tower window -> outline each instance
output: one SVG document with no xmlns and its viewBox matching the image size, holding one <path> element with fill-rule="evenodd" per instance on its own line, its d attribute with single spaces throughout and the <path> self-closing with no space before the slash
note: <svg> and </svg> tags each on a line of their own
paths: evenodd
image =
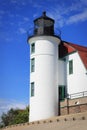
<svg viewBox="0 0 87 130">
<path fill-rule="evenodd" d="M 35 43 L 32 43 L 31 46 L 31 54 L 35 52 Z"/>
<path fill-rule="evenodd" d="M 35 84 L 33 81 L 31 84 L 31 97 L 35 96 L 34 95 L 34 92 Z"/>
<path fill-rule="evenodd" d="M 69 63 L 69 74 L 73 74 L 73 60 L 70 60 Z"/>
<path fill-rule="evenodd" d="M 59 86 L 59 99 L 60 101 L 64 100 L 65 96 L 65 86 L 61 86 L 63 85 Z"/>
<path fill-rule="evenodd" d="M 31 61 L 31 72 L 34 72 L 35 70 L 35 58 L 32 58 Z"/>
</svg>

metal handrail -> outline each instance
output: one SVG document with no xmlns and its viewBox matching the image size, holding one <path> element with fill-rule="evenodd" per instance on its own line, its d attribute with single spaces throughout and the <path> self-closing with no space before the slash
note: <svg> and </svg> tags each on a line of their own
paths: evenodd
<svg viewBox="0 0 87 130">
<path fill-rule="evenodd" d="M 82 91 L 84 92 L 75 93 L 68 95 L 67 94 L 67 98 L 71 99 L 76 98 L 83 97 L 87 96 L 87 91 Z"/>
</svg>

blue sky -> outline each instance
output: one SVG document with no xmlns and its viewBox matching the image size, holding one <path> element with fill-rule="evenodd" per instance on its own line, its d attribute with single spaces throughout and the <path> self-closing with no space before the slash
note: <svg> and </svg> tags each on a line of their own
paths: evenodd
<svg viewBox="0 0 87 130">
<path fill-rule="evenodd" d="M 0 62 L 0 110 L 0 114 L 4 111 L 6 111 L 12 107 L 14 108 L 18 107 L 20 108 L 24 108 L 29 102 L 29 46 L 27 43 L 27 39 L 28 35 L 32 33 L 33 27 L 33 20 L 42 15 L 42 12 L 45 11 L 47 12 L 47 15 L 55 20 L 55 31 L 61 30 L 61 39 L 70 42 L 85 46 L 87 46 L 87 0 L 44 0 L 46 1 L 38 0 L 0 0 Z"/>
</svg>

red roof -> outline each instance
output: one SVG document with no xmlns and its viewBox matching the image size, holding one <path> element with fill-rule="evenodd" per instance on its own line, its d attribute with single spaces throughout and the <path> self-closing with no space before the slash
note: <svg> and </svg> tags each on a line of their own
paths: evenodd
<svg viewBox="0 0 87 130">
<path fill-rule="evenodd" d="M 59 54 L 60 58 L 61 58 L 67 55 L 68 54 L 72 53 L 73 52 L 78 51 L 80 57 L 83 63 L 87 70 L 87 47 L 82 46 L 75 44 L 63 41 L 62 41 L 59 47 Z"/>
</svg>

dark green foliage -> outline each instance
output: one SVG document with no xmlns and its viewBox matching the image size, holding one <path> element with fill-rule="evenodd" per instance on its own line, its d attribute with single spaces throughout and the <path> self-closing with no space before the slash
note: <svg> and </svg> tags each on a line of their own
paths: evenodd
<svg viewBox="0 0 87 130">
<path fill-rule="evenodd" d="M 3 113 L 1 117 L 2 121 L 0 125 L 0 127 L 11 125 L 23 123 L 28 122 L 29 118 L 28 120 L 29 114 L 29 107 L 25 107 L 27 108 L 24 110 L 15 109 L 11 109 L 6 113 L 8 114 Z"/>
</svg>

